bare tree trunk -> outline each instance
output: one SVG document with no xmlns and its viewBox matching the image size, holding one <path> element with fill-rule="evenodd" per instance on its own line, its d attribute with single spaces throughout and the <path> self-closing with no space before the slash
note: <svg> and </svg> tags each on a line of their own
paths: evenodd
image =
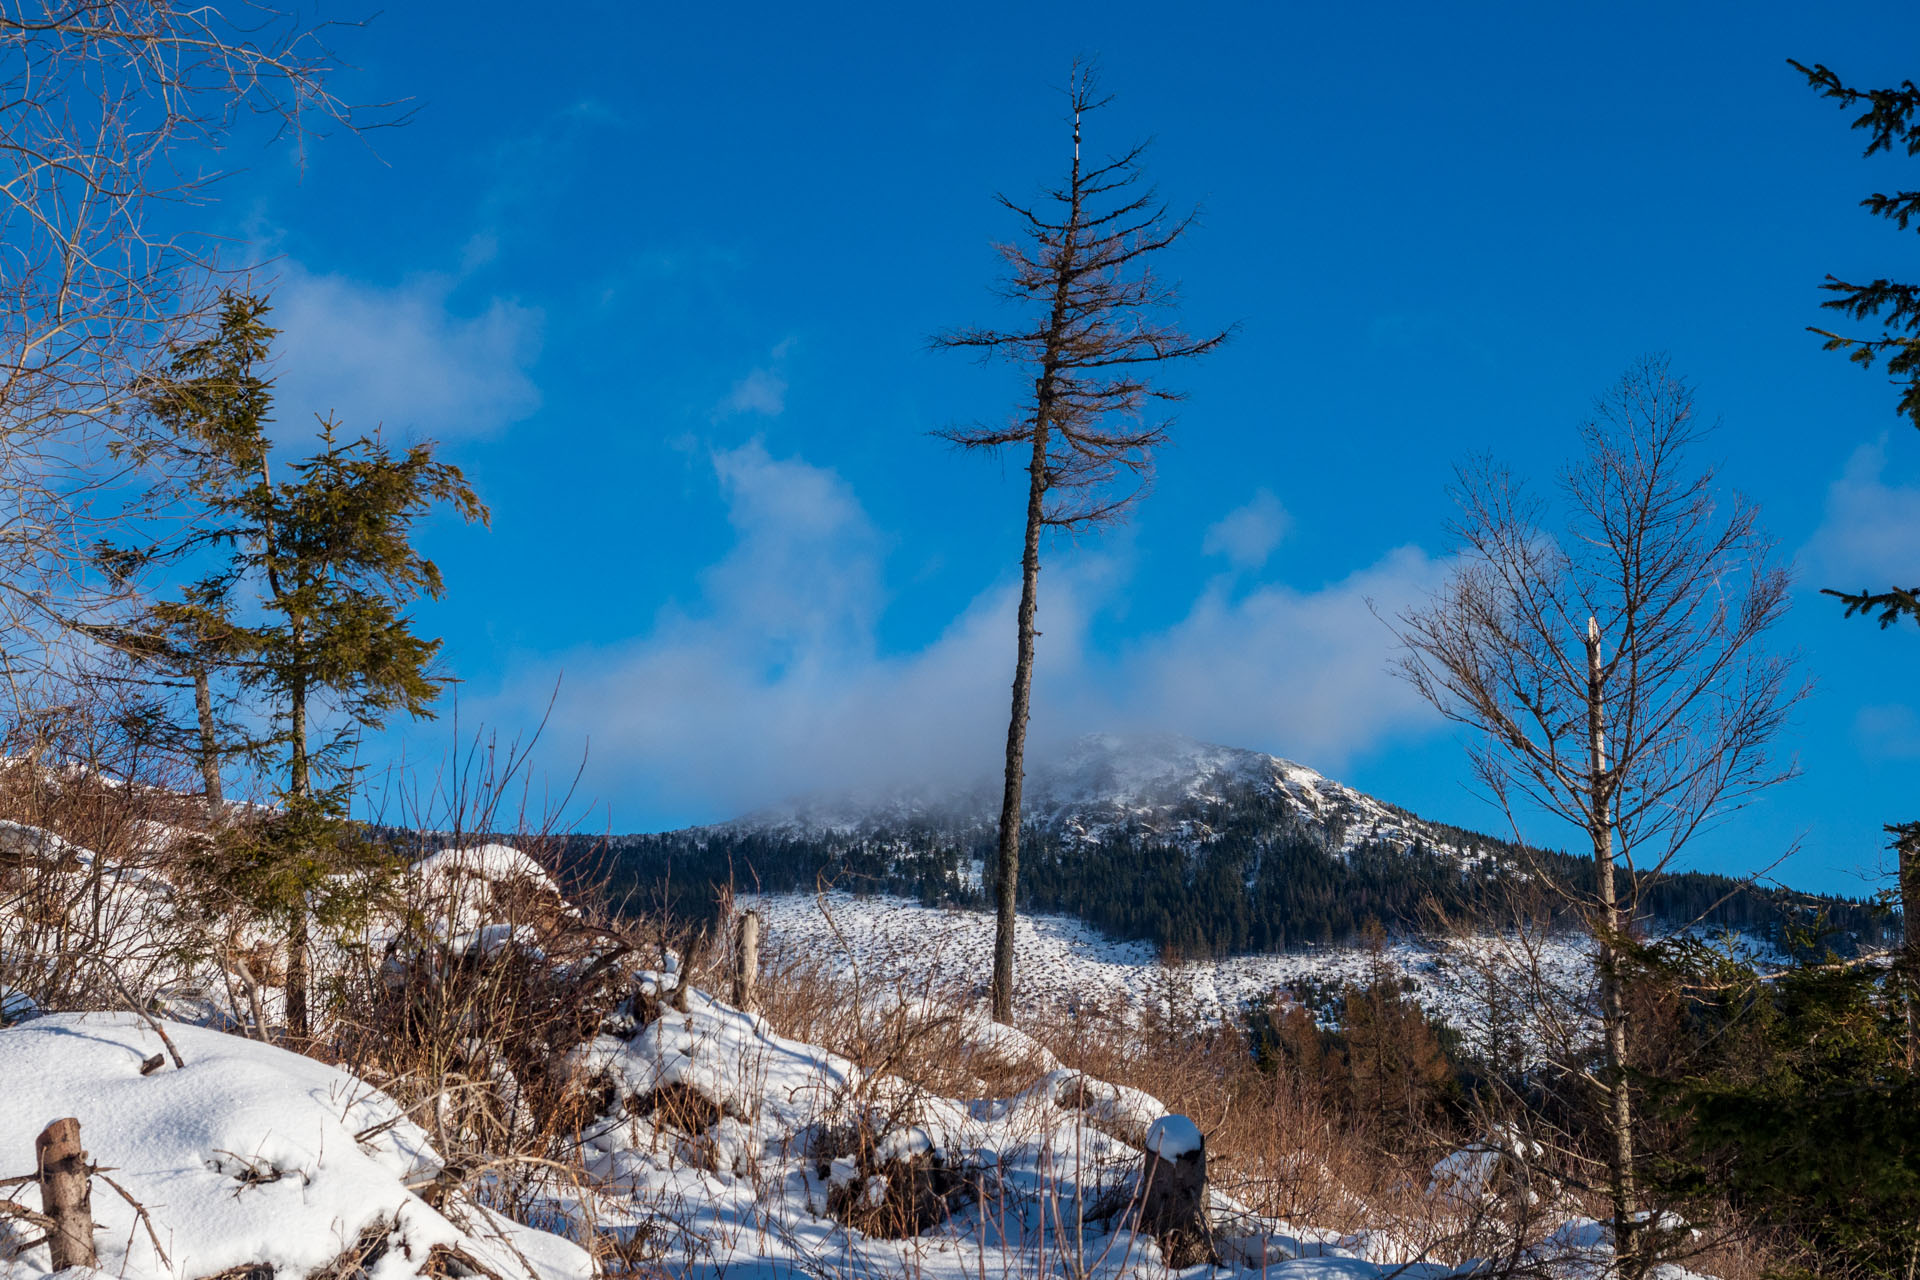
<svg viewBox="0 0 1920 1280">
<path fill-rule="evenodd" d="M 93 1221 L 90 1206 L 90 1182 L 86 1154 L 80 1144 L 80 1124 L 72 1117 L 55 1120 L 36 1138 L 37 1171 L 44 1214 L 53 1221 L 46 1233 L 53 1270 L 58 1271 L 71 1267 L 93 1267 L 98 1264 L 93 1242 Z"/>
<path fill-rule="evenodd" d="M 999 825 L 994 968 L 990 990 L 990 1012 L 995 1022 L 1012 1023 L 1013 968 L 1025 745 L 1030 713 L 1040 539 L 1047 521 L 1046 498 L 1052 482 L 1049 452 L 1056 383 L 1064 345 L 1081 212 L 1080 117 L 1076 109 L 1068 217 L 1061 250 L 1053 265 L 1054 291 L 1036 392 L 1029 467 L 1029 493 L 1022 557 L 1022 594 L 1018 617 L 1018 645 L 1007 746 L 1002 810 Z"/>
<path fill-rule="evenodd" d="M 1043 214 L 1001 197 L 1002 205 L 1022 216 L 1029 245 L 1003 248 L 1010 271 L 1007 290 L 1043 309 L 1021 330 L 963 329 L 935 338 L 936 347 L 969 349 L 1013 360 L 1033 373 L 1032 411 L 1006 427 L 946 428 L 934 434 L 964 448 L 996 450 L 1025 443 L 1030 449 L 1016 660 L 1006 751 L 1003 798 L 997 834 L 996 937 L 989 1000 L 991 1016 L 1003 1024 L 1012 1020 L 1013 965 L 1026 737 L 1030 713 L 1040 541 L 1045 528 L 1089 529 L 1120 521 L 1143 492 L 1155 448 L 1166 440 L 1169 423 L 1144 420 L 1143 408 L 1181 396 L 1154 387 L 1145 372 L 1163 362 L 1204 355 L 1225 341 L 1227 333 L 1196 340 L 1152 315 L 1173 302 L 1173 292 L 1156 282 L 1144 259 L 1180 239 L 1193 219 L 1169 220 L 1151 191 L 1125 193 L 1139 179 L 1139 147 L 1083 170 L 1082 114 L 1103 104 L 1090 67 L 1076 62 L 1069 94 L 1073 112 L 1073 161 L 1067 184 L 1047 192 Z M 1129 492 L 1112 492 L 1127 477 L 1142 481 Z"/>
<path fill-rule="evenodd" d="M 308 998 L 309 977 L 308 958 L 310 940 L 307 908 L 304 896 L 293 905 L 287 957 L 287 1023 L 289 1036 L 296 1041 L 305 1039 L 310 1033 Z M 306 799 L 310 790 L 309 767 L 306 750 L 306 706 L 303 688 L 295 688 L 290 699 L 291 773 L 292 792 L 297 798 Z"/>
<path fill-rule="evenodd" d="M 1634 1247 L 1634 1156 L 1631 1100 L 1626 1079 L 1627 1047 L 1626 1015 L 1620 980 L 1620 943 L 1625 934 L 1616 894 L 1611 805 L 1611 783 L 1606 765 L 1605 710 L 1600 637 L 1597 620 L 1590 617 L 1586 643 L 1588 663 L 1587 705 L 1589 737 L 1589 829 L 1594 859 L 1599 908 L 1596 937 L 1605 1064 L 1603 1074 L 1609 1143 L 1607 1167 L 1617 1257 L 1628 1258 Z"/>
<path fill-rule="evenodd" d="M 195 703 L 198 722 L 200 767 L 203 779 L 210 818 L 219 819 L 224 804 L 217 737 L 213 713 L 208 672 L 203 667 L 194 671 Z"/>
<path fill-rule="evenodd" d="M 1040 536 L 1043 525 L 1047 436 L 1043 406 L 1034 435 L 1029 498 L 1022 563 L 1023 584 L 1018 616 L 1018 643 L 1006 753 L 1003 800 L 998 833 L 994 966 L 990 990 L 990 1013 L 995 1022 L 1012 1023 L 1013 968 L 1025 743 L 1030 714 Z"/>
</svg>

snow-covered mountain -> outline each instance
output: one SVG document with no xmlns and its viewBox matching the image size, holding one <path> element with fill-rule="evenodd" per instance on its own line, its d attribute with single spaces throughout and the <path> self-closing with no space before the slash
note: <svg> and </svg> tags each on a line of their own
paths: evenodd
<svg viewBox="0 0 1920 1280">
<path fill-rule="evenodd" d="M 1139 941 L 1188 956 L 1271 954 L 1352 942 L 1376 924 L 1397 935 L 1424 931 L 1436 915 L 1493 926 L 1512 915 L 1510 897 L 1536 881 L 1543 866 L 1570 883 L 1588 873 L 1584 860 L 1431 821 L 1282 757 L 1180 737 L 1098 734 L 1033 761 L 1025 789 L 1019 889 L 1023 911 L 1074 918 L 1118 942 Z M 968 785 L 871 790 L 805 800 L 711 826 L 613 839 L 617 893 L 631 901 L 688 913 L 705 912 L 727 886 L 737 893 L 812 894 L 823 888 L 971 910 L 990 906 L 1001 788 L 996 777 Z M 1641 908 L 1651 919 L 1705 922 L 1771 939 L 1818 908 L 1832 926 L 1859 939 L 1877 935 L 1864 907 L 1687 872 L 1642 887 Z"/>
<path fill-rule="evenodd" d="M 1329 851 L 1343 855 L 1368 844 L 1404 852 L 1417 845 L 1437 855 L 1474 863 L 1493 855 L 1502 842 L 1472 836 L 1424 820 L 1293 761 L 1247 749 L 1210 744 L 1175 734 L 1134 735 L 1092 734 L 1031 765 L 1022 796 L 1025 821 L 1069 844 L 1094 843 L 1126 831 L 1191 848 L 1208 844 L 1225 816 L 1255 807 L 1321 834 Z M 900 788 L 817 797 L 772 808 L 711 828 L 734 836 L 752 832 L 805 840 L 885 838 L 930 831 L 966 838 L 996 826 L 1002 792 L 997 778 L 968 786 Z"/>
</svg>

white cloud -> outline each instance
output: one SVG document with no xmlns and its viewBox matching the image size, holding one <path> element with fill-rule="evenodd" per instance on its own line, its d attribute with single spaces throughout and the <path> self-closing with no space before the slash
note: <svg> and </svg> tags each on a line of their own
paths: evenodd
<svg viewBox="0 0 1920 1280">
<path fill-rule="evenodd" d="M 721 403 L 718 412 L 723 415 L 755 413 L 770 417 L 779 415 L 784 411 L 787 383 L 781 375 L 769 369 L 757 368 L 734 384 L 728 395 Z"/>
<path fill-rule="evenodd" d="M 661 610 L 649 633 L 626 644 L 570 654 L 547 741 L 591 741 L 590 775 L 600 793 L 642 791 L 659 800 L 713 807 L 722 812 L 837 783 L 915 776 L 964 751 L 962 739 L 985 743 L 996 714 L 984 702 L 991 685 L 1003 685 L 1001 616 L 1011 619 L 1011 604 L 997 595 L 975 602 L 936 642 L 905 658 L 881 657 L 875 647 L 885 543 L 841 476 L 797 459 L 774 459 L 757 440 L 711 458 L 735 537 L 733 548 L 702 574 L 699 600 Z M 526 709 L 553 678 L 545 669 L 506 695 L 499 719 Z"/>
<path fill-rule="evenodd" d="M 710 459 L 735 537 L 732 547 L 700 576 L 698 599 L 663 609 L 642 636 L 542 662 L 482 709 L 487 720 L 515 723 L 544 703 L 557 665 L 565 670 L 546 741 L 553 746 L 591 741 L 586 792 L 720 817 L 803 792 L 928 777 L 989 777 L 1004 742 L 1018 584 L 1002 582 L 968 600 L 943 632 L 908 653 L 882 653 L 876 634 L 884 603 L 885 541 L 842 476 L 796 458 L 773 458 L 757 440 Z M 1234 598 L 1219 583 L 1207 589 L 1179 623 L 1108 654 L 1089 643 L 1089 621 L 1125 590 L 1123 566 L 1096 555 L 1077 554 L 1046 575 L 1036 681 L 1035 742 L 1098 728 L 1165 728 L 1233 744 L 1266 747 L 1333 770 L 1387 735 L 1432 724 L 1431 713 L 1387 670 L 1392 640 L 1366 602 L 1394 613 L 1438 580 L 1443 566 L 1404 547 L 1344 579 L 1313 591 L 1271 586 Z"/>
<path fill-rule="evenodd" d="M 790 337 L 776 344 L 771 350 L 768 364 L 755 368 L 733 385 L 728 394 L 715 407 L 712 416 L 715 421 L 731 416 L 750 413 L 774 418 L 783 413 L 788 385 L 783 371 L 786 358 L 795 341 Z"/>
<path fill-rule="evenodd" d="M 1328 771 L 1343 769 L 1356 753 L 1398 733 L 1426 728 L 1436 722 L 1432 709 L 1389 670 L 1396 644 L 1380 616 L 1392 617 L 1440 585 L 1447 566 L 1409 545 L 1346 577 L 1310 591 L 1269 585 L 1235 599 L 1217 584 L 1207 590 L 1182 620 L 1161 633 L 1138 640 L 1120 663 L 1116 712 L 1136 721 L 1230 744 L 1267 748 Z"/>
<path fill-rule="evenodd" d="M 1910 706 L 1896 703 L 1864 705 L 1855 713 L 1854 736 L 1863 755 L 1873 760 L 1900 760 L 1920 757 L 1920 718 Z"/>
<path fill-rule="evenodd" d="M 282 330 L 277 349 L 277 414 L 284 432 L 303 430 L 316 413 L 334 412 L 348 429 L 361 432 L 382 424 L 396 432 L 441 438 L 491 435 L 538 410 L 541 396 L 529 373 L 541 346 L 542 313 L 498 296 L 474 313 L 457 313 L 451 303 L 452 277 L 424 274 L 388 287 L 340 275 L 313 273 L 294 261 L 279 269 L 269 321 Z"/>
<path fill-rule="evenodd" d="M 1228 513 L 1206 530 L 1203 541 L 1203 550 L 1207 555 L 1223 555 L 1234 568 L 1246 570 L 1256 569 L 1263 565 L 1291 528 L 1293 518 L 1270 491 L 1262 487 L 1248 503 Z"/>
<path fill-rule="evenodd" d="M 1889 483 L 1885 478 L 1887 459 L 1885 439 L 1877 443 L 1858 447 L 1850 457 L 1841 476 L 1829 486 L 1823 519 L 1801 554 L 1809 570 L 1819 578 L 1815 585 L 1854 590 L 1864 587 L 1879 589 L 1894 583 L 1910 586 L 1920 571 L 1920 486 Z"/>
</svg>

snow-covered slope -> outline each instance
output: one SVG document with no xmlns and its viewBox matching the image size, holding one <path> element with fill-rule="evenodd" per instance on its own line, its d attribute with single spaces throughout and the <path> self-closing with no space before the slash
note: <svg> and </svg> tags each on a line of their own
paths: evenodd
<svg viewBox="0 0 1920 1280">
<path fill-rule="evenodd" d="M 1148 941 L 1111 939 L 1070 916 L 1025 914 L 1015 922 L 1015 967 L 1023 1007 L 1069 1014 L 1088 1006 L 1117 1006 L 1136 1016 L 1151 1013 L 1204 1022 L 1235 1018 L 1254 999 L 1297 988 L 1364 985 L 1378 966 L 1409 984 L 1413 998 L 1436 1016 L 1463 1030 L 1473 1025 L 1481 992 L 1443 945 L 1406 938 L 1394 939 L 1377 954 L 1360 945 L 1314 947 L 1290 953 L 1200 958 L 1171 963 Z M 989 913 L 921 905 L 903 898 L 836 893 L 764 895 L 741 899 L 766 920 L 768 950 L 780 958 L 807 957 L 828 966 L 841 980 L 858 979 L 871 987 L 940 994 L 967 1003 L 981 998 L 992 967 L 994 917 Z M 1541 961 L 1571 987 L 1587 974 L 1587 947 L 1575 937 L 1554 938 Z"/>
<path fill-rule="evenodd" d="M 1229 806 L 1263 800 L 1274 801 L 1278 811 L 1325 833 L 1330 848 L 1344 853 L 1369 842 L 1404 851 L 1418 843 L 1440 855 L 1473 862 L 1491 855 L 1499 842 L 1466 840 L 1298 763 L 1261 752 L 1200 742 L 1181 735 L 1088 735 L 1031 767 L 1022 798 L 1025 820 L 1070 840 L 1095 841 L 1120 828 L 1143 831 L 1176 843 L 1203 843 L 1213 835 L 1212 824 Z M 997 820 L 1001 793 L 997 781 L 956 788 L 921 787 L 813 798 L 773 808 L 719 826 L 718 831 L 767 833 L 798 838 L 891 836 L 928 829 L 960 836 L 990 828 Z"/>
<path fill-rule="evenodd" d="M 1013 1091 L 949 1098 L 900 1077 L 866 1071 L 831 1051 L 777 1034 L 766 1020 L 693 991 L 685 1012 L 667 1012 L 626 1036 L 602 1035 L 575 1053 L 575 1065 L 600 1082 L 610 1105 L 582 1134 L 586 1165 L 621 1215 L 601 1218 L 601 1232 L 631 1231 L 650 1262 L 681 1276 L 921 1277 L 954 1280 L 973 1276 L 1234 1277 L 1240 1280 L 1432 1280 L 1489 1269 L 1485 1260 L 1458 1256 L 1459 1221 L 1498 1202 L 1479 1185 L 1462 1190 L 1454 1156 L 1419 1212 L 1345 1231 L 1260 1214 L 1216 1182 L 1207 1199 L 1218 1265 L 1169 1266 L 1140 1212 L 1143 1151 L 1156 1144 L 1170 1158 L 1205 1141 L 1201 1129 L 1146 1093 L 1069 1069 L 1034 1039 L 972 1011 L 910 1000 L 895 1007 L 905 1036 L 934 1035 L 957 1071 L 1014 1077 Z M 1515 1241 L 1513 1260 L 1546 1280 L 1586 1280 L 1611 1262 L 1604 1228 L 1564 1198 L 1535 1205 L 1532 1237 Z M 1662 1280 L 1690 1280 L 1689 1273 L 1667 1266 Z M 663 976 L 648 975 L 642 992 L 653 992 Z"/>
</svg>

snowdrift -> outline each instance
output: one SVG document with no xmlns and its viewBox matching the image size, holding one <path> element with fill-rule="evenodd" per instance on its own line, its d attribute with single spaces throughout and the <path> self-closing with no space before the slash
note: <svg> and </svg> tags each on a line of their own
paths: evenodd
<svg viewBox="0 0 1920 1280">
<path fill-rule="evenodd" d="M 166 1049 L 147 1021 L 135 1014 L 64 1014 L 39 1018 L 0 1032 L 0 1174 L 32 1173 L 35 1135 L 57 1117 L 77 1117 L 88 1153 L 105 1176 L 94 1178 L 92 1201 L 101 1271 L 133 1280 L 191 1280 L 224 1274 L 305 1279 L 348 1261 L 371 1280 L 489 1276 L 499 1280 L 585 1280 L 594 1272 L 586 1252 L 567 1240 L 523 1227 L 470 1202 L 450 1203 L 438 1212 L 411 1189 L 430 1182 L 440 1165 L 426 1135 L 388 1097 L 344 1071 L 257 1041 L 179 1023 L 162 1023 L 186 1064 L 141 1075 L 142 1062 Z M 0 1248 L 26 1242 L 26 1224 L 0 1217 Z M 19 1260 L 29 1274 L 48 1269 L 46 1248 L 27 1249 Z M 129 1201 L 144 1207 L 149 1225 Z"/>
</svg>

